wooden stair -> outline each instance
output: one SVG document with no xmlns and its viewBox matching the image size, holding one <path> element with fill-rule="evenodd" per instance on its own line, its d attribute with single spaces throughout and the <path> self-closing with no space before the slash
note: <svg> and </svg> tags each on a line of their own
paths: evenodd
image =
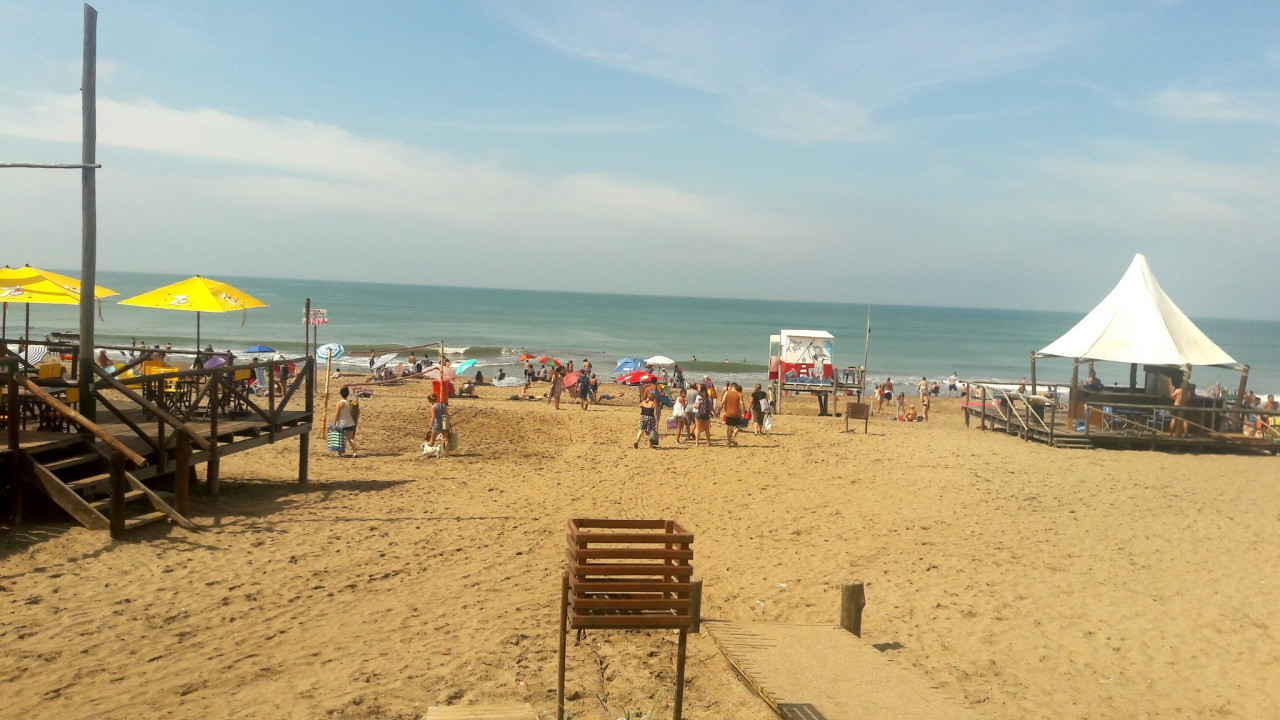
<svg viewBox="0 0 1280 720">
<path fill-rule="evenodd" d="M 1080 436 L 1056 436 L 1053 443 L 1054 447 L 1068 449 L 1094 449 L 1095 445 L 1091 439 Z"/>
<path fill-rule="evenodd" d="M 81 436 L 76 442 L 38 447 L 22 452 L 30 463 L 37 483 L 47 496 L 88 529 L 110 530 L 110 490 L 111 478 L 108 457 L 89 439 Z M 187 529 L 196 529 L 194 525 L 143 484 L 133 472 L 126 470 L 123 477 L 126 483 L 124 527 L 127 531 L 167 519 Z M 148 467 L 144 474 L 150 476 L 156 472 Z"/>
</svg>

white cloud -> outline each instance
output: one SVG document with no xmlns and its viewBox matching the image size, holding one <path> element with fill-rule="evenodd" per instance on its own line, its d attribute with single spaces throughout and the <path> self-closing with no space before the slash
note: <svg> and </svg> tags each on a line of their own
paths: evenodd
<svg viewBox="0 0 1280 720">
<path fill-rule="evenodd" d="M 120 200 L 144 207 L 194 206 L 201 215 L 271 210 L 299 229 L 315 226 L 317 216 L 356 218 L 395 224 L 400 236 L 450 236 L 458 238 L 518 238 L 521 243 L 547 243 L 547 249 L 565 247 L 571 238 L 653 242 L 654 238 L 717 244 L 764 245 L 782 238 L 815 234 L 809 223 L 776 216 L 729 199 L 701 194 L 665 184 L 599 173 L 538 175 L 517 173 L 492 160 L 468 160 L 409 144 L 362 138 L 331 125 L 290 118 L 253 119 L 211 109 L 179 110 L 148 101 L 128 102 L 101 97 L 99 105 L 99 158 L 105 167 L 99 184 L 118 183 L 139 197 Z M 69 95 L 39 97 L 22 104 L 0 105 L 0 135 L 61 143 L 79 143 L 79 97 Z M 149 175 L 143 163 L 118 149 L 182 159 L 179 172 Z M 157 222 L 182 223 L 189 221 L 170 215 Z"/>
<path fill-rule="evenodd" d="M 1280 121 L 1280 92 L 1265 91 L 1189 90 L 1167 89 L 1153 94 L 1143 101 L 1142 106 L 1150 113 L 1179 120 L 1195 121 L 1263 122 L 1272 123 Z"/>
<path fill-rule="evenodd" d="M 1069 12 L 1044 13 L 1017 4 L 984 16 L 963 5 L 919 3 L 846 3 L 833 6 L 799 5 L 763 6 L 716 2 L 663 8 L 664 4 L 584 3 L 506 6 L 499 12 L 506 21 L 542 43 L 573 57 L 723 98 L 730 121 L 751 132 L 803 143 L 834 141 L 856 142 L 874 139 L 883 133 L 872 124 L 875 114 L 930 88 L 1012 72 L 1028 66 L 1092 32 L 1097 23 Z"/>
</svg>

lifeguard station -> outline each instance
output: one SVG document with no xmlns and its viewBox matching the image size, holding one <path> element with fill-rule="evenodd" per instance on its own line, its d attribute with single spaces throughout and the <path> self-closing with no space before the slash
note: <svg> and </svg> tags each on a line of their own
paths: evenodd
<svg viewBox="0 0 1280 720">
<path fill-rule="evenodd" d="M 820 415 L 829 415 L 829 398 L 842 392 L 856 392 L 860 397 L 864 387 L 865 368 L 853 366 L 837 371 L 834 359 L 834 335 L 824 330 L 796 330 L 782 329 L 779 334 L 770 336 L 769 359 L 769 376 L 774 412 L 781 412 L 783 396 L 788 392 L 812 393 L 818 397 Z"/>
</svg>

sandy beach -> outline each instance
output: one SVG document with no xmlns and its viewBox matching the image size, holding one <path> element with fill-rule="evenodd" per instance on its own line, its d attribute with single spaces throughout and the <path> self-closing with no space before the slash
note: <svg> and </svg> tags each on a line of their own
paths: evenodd
<svg viewBox="0 0 1280 720">
<path fill-rule="evenodd" d="M 379 388 L 362 406 L 359 459 L 335 459 L 314 441 L 310 484 L 296 484 L 297 442 L 286 442 L 227 457 L 221 498 L 195 497 L 192 513 L 202 532 L 152 527 L 125 544 L 68 524 L 24 525 L 0 552 L 0 718 L 417 718 L 431 705 L 529 702 L 542 717 L 554 717 L 557 609 L 567 517 L 675 518 L 696 534 L 694 567 L 705 583 L 704 618 L 834 624 L 841 580 L 866 581 L 865 642 L 897 644 L 883 656 L 989 718 L 1280 717 L 1280 572 L 1280 473 L 1275 458 L 1059 450 L 965 427 L 955 400 L 938 399 L 928 425 L 872 420 L 870 434 L 841 434 L 842 423 L 793 400 L 769 437 L 743 436 L 741 448 L 724 448 L 722 426 L 711 449 L 680 446 L 667 434 L 659 450 L 632 450 L 637 414 L 630 401 L 590 409 L 506 400 L 509 389 L 481 387 L 481 398 L 453 400 L 460 451 L 446 460 L 421 456 L 426 385 Z M 567 684 L 573 718 L 618 718 L 628 710 L 670 717 L 676 633 L 591 632 L 580 646 L 570 643 Z M 761 720 L 774 717 L 704 635 L 691 636 L 685 707 L 687 718 Z"/>
</svg>

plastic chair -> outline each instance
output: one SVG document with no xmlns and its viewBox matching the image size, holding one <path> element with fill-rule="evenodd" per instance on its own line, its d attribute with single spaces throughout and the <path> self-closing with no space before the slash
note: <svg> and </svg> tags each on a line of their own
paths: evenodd
<svg viewBox="0 0 1280 720">
<path fill-rule="evenodd" d="M 52 379 L 61 378 L 65 370 L 61 364 L 62 363 L 52 362 L 42 363 L 38 366 L 38 377 L 41 379 Z"/>
</svg>

